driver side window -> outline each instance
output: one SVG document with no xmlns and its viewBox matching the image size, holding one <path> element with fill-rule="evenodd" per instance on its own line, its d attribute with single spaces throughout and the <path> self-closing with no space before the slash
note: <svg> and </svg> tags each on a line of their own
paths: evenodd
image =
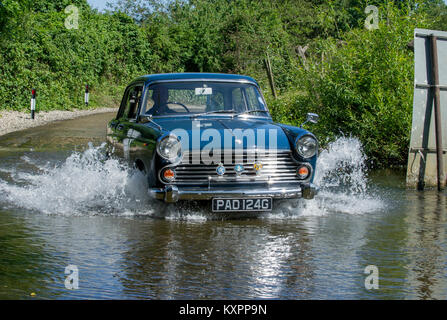
<svg viewBox="0 0 447 320">
<path fill-rule="evenodd" d="M 126 91 L 126 95 L 124 99 L 125 104 L 121 111 L 118 118 L 132 120 L 136 119 L 136 113 L 140 104 L 141 100 L 141 96 L 143 89 L 144 88 L 140 85 L 136 85 L 132 87 L 131 87 Z"/>
</svg>

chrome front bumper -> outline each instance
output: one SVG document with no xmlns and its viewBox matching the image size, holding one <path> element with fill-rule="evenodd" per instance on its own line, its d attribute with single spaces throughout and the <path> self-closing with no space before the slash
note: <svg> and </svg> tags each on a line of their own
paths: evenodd
<svg viewBox="0 0 447 320">
<path fill-rule="evenodd" d="M 289 188 L 278 188 L 246 189 L 242 189 L 237 187 L 225 188 L 198 188 L 180 187 L 169 185 L 163 188 L 153 188 L 149 190 L 149 193 L 159 200 L 162 200 L 168 203 L 174 203 L 180 200 L 210 200 L 213 198 L 239 198 L 262 197 L 270 197 L 276 199 L 282 199 L 299 198 L 312 199 L 318 192 L 318 187 L 312 184 L 304 184 L 300 186 Z"/>
</svg>

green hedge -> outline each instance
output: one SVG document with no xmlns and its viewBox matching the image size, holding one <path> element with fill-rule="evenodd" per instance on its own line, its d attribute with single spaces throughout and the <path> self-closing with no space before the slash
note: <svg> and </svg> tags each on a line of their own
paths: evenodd
<svg viewBox="0 0 447 320">
<path fill-rule="evenodd" d="M 152 1 L 121 0 L 113 12 L 101 13 L 91 9 L 85 0 L 0 0 L 0 109 L 24 110 L 28 108 L 31 88 L 38 89 L 38 110 L 85 108 L 83 101 L 84 86 L 88 83 L 92 90 L 90 107 L 113 106 L 120 100 L 123 88 L 131 79 L 142 74 L 165 72 L 223 72 L 248 74 L 259 81 L 267 98 L 275 120 L 296 125 L 303 121 L 307 112 L 317 112 L 322 120 L 312 128 L 322 141 L 328 141 L 339 135 L 352 135 L 360 138 L 369 157 L 375 164 L 384 166 L 405 164 L 411 123 L 413 76 L 413 52 L 406 47 L 413 36 L 414 28 L 445 27 L 447 18 L 445 4 L 439 0 L 414 1 L 366 0 L 281 0 L 273 1 L 227 0 Z M 379 30 L 368 31 L 363 26 L 366 15 L 363 9 L 370 4 L 378 5 L 381 17 Z M 75 4 L 80 10 L 79 29 L 65 29 L 64 22 L 68 15 L 64 12 L 65 6 Z M 270 57 L 279 97 L 272 100 L 263 63 L 267 53 Z M 297 55 L 297 47 L 309 45 L 305 62 Z M 139 6 L 147 2 L 153 6 Z"/>
</svg>

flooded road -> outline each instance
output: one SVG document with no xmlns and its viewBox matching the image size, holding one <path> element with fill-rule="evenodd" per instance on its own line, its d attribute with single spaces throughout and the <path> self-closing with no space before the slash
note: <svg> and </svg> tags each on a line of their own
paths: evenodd
<svg viewBox="0 0 447 320">
<path fill-rule="evenodd" d="M 143 177 L 115 159 L 104 158 L 105 125 L 114 114 L 100 114 L 61 122 L 0 137 L 0 299 L 243 299 L 262 298 L 285 299 L 447 299 L 446 193 L 433 191 L 419 192 L 406 190 L 404 172 L 383 171 L 366 174 L 360 143 L 355 139 L 340 138 L 320 155 L 316 181 L 323 189 L 315 200 L 292 200 L 277 202 L 272 213 L 253 216 L 227 215 L 212 215 L 206 205 L 167 205 L 153 201 L 147 196 Z M 65 288 L 66 266 L 77 266 L 80 287 L 71 291 Z M 366 266 L 376 266 L 379 273 L 379 289 L 365 289 Z"/>
</svg>

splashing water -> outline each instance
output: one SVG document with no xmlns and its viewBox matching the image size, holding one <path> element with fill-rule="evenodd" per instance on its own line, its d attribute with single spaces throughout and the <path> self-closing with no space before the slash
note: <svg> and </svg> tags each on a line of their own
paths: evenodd
<svg viewBox="0 0 447 320">
<path fill-rule="evenodd" d="M 184 209 L 165 205 L 152 199 L 147 192 L 148 187 L 145 177 L 137 170 L 133 170 L 116 159 L 105 157 L 105 144 L 95 148 L 89 143 L 89 148 L 83 152 L 74 152 L 62 163 L 58 165 L 48 163 L 40 164 L 24 155 L 21 160 L 39 169 L 32 172 L 19 172 L 2 168 L 2 172 L 10 174 L 8 181 L 0 179 L 0 206 L 18 207 L 49 214 L 72 215 L 90 214 L 137 215 L 159 216 L 169 219 L 195 221 L 205 221 L 212 216 L 202 207 Z M 382 209 L 383 204 L 380 199 L 369 195 L 366 174 L 365 157 L 358 139 L 342 137 L 330 144 L 319 156 L 314 183 L 320 187 L 320 194 L 314 200 L 286 200 L 274 212 L 260 216 L 268 218 L 290 218 L 306 215 L 322 215 L 332 212 L 341 212 L 353 214 L 367 213 Z"/>
<path fill-rule="evenodd" d="M 364 194 L 367 190 L 366 167 L 366 158 L 363 153 L 361 144 L 359 140 L 355 138 L 340 138 L 328 145 L 327 149 L 323 150 L 318 158 L 316 174 L 314 181 L 315 184 L 320 186 L 326 190 L 331 190 L 335 188 L 339 191 L 342 189 L 346 192 L 357 195 Z"/>
<path fill-rule="evenodd" d="M 368 187 L 367 170 L 365 163 L 367 159 L 363 153 L 361 143 L 357 138 L 347 137 L 342 137 L 329 144 L 327 148 L 321 152 L 317 161 L 316 171 L 314 182 L 320 188 L 319 193 L 314 199 L 305 201 L 301 200 L 290 201 L 288 204 L 282 205 L 279 214 L 268 214 L 267 218 L 289 218 L 294 216 L 313 215 L 323 215 L 333 212 L 337 212 L 351 214 L 363 214 L 382 210 L 385 206 L 383 201 L 380 197 L 372 195 Z"/>
<path fill-rule="evenodd" d="M 21 157 L 23 161 L 34 164 L 38 168 L 38 173 L 19 172 L 12 177 L 16 182 L 27 181 L 26 185 L 14 184 L 9 184 L 4 181 L 0 180 L 0 191 L 2 195 L 0 199 L 19 207 L 51 214 L 75 215 L 79 214 L 101 212 L 125 212 L 129 210 L 143 208 L 143 200 L 147 198 L 145 180 L 140 172 L 131 170 L 116 159 L 105 159 L 105 144 L 95 148 L 89 143 L 89 148 L 82 153 L 76 152 L 69 156 L 61 166 L 39 165 L 35 162 L 31 162 L 28 157 Z"/>
</svg>

